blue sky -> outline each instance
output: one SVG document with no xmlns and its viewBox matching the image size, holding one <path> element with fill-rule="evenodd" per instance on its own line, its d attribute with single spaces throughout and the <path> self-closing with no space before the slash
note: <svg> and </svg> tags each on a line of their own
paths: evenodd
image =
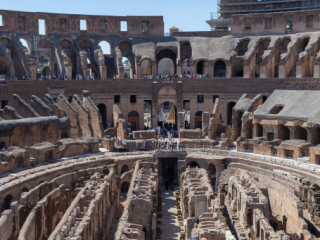
<svg viewBox="0 0 320 240">
<path fill-rule="evenodd" d="M 174 25 L 184 31 L 210 31 L 210 26 L 205 21 L 210 19 L 210 12 L 217 12 L 217 0 L 164 0 L 156 1 L 128 0 L 116 1 L 98 0 L 92 1 L 76 0 L 58 0 L 50 1 L 28 0 L 29 1 L 21 0 L 6 1 L 2 0 L 0 8 L 6 10 L 12 10 L 34 12 L 42 12 L 63 13 L 97 15 L 113 15 L 117 16 L 134 15 L 159 15 L 164 17 L 165 28 L 165 32 L 169 32 L 169 28 Z"/>
</svg>

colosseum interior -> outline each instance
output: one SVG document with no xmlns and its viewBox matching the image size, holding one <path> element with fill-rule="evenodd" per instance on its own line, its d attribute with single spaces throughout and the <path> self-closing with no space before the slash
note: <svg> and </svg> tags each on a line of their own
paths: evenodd
<svg viewBox="0 0 320 240">
<path fill-rule="evenodd" d="M 231 16 L 231 30 L 218 32 L 180 32 L 172 27 L 170 36 L 164 36 L 164 24 L 162 16 L 99 16 L 22 12 L 0 10 L 2 21 L 0 31 L 0 240 L 154 240 L 158 239 L 201 240 L 309 240 L 320 239 L 320 83 L 320 10 L 236 15 Z M 172 61 L 173 77 L 161 76 L 160 62 L 164 59 Z M 167 130 L 175 129 L 172 136 L 175 142 L 165 145 Z M 45 21 L 45 33 L 39 34 L 39 21 Z M 103 41 L 110 46 L 110 52 L 104 52 L 100 45 Z M 289 30 L 285 20 L 288 16 L 293 20 Z M 127 22 L 127 31 L 121 29 L 121 22 Z M 81 29 L 80 21 L 86 21 L 85 29 Z M 124 65 L 123 58 L 128 59 L 128 65 Z"/>
</svg>

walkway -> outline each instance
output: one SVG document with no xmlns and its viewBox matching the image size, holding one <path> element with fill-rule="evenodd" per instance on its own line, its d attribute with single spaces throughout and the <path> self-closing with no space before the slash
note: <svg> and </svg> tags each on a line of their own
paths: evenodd
<svg viewBox="0 0 320 240">
<path fill-rule="evenodd" d="M 162 195 L 162 204 L 161 208 L 162 214 L 161 225 L 158 226 L 162 230 L 161 239 L 165 240 L 174 239 L 178 239 L 180 227 L 177 218 L 177 213 L 176 200 L 173 189 L 168 191 L 163 190 Z"/>
</svg>

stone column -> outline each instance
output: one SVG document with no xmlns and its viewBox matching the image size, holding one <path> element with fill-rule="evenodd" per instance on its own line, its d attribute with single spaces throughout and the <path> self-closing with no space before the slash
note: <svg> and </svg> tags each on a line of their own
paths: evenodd
<svg viewBox="0 0 320 240">
<path fill-rule="evenodd" d="M 314 78 L 320 78 L 320 70 L 319 63 L 317 60 L 314 65 Z"/>
<path fill-rule="evenodd" d="M 138 64 L 137 62 L 136 67 L 136 77 L 138 78 L 142 78 L 141 73 L 141 64 Z"/>
<path fill-rule="evenodd" d="M 226 78 L 232 78 L 232 65 L 230 64 L 231 65 L 227 65 L 226 68 Z"/>
<path fill-rule="evenodd" d="M 185 129 L 185 116 L 184 112 L 178 112 L 177 115 L 177 120 L 178 124 L 177 122 L 178 131 L 182 130 L 180 129 Z"/>
<path fill-rule="evenodd" d="M 314 145 L 316 145 L 318 142 L 319 134 L 317 130 L 317 128 L 313 127 L 308 127 L 310 128 L 306 128 L 307 132 L 307 138 L 308 142 Z"/>
<path fill-rule="evenodd" d="M 124 77 L 124 67 L 122 66 L 118 66 L 118 74 L 120 79 L 123 79 Z"/>
<path fill-rule="evenodd" d="M 72 79 L 72 66 L 67 65 L 66 67 L 66 71 L 67 79 L 70 80 Z"/>
<path fill-rule="evenodd" d="M 179 60 L 176 66 L 176 73 L 177 75 L 181 75 L 182 73 L 182 65 L 180 61 L 181 60 Z"/>
<path fill-rule="evenodd" d="M 101 66 L 99 67 L 100 69 L 100 73 L 102 81 L 103 80 L 107 79 L 107 67 L 105 66 Z"/>
<path fill-rule="evenodd" d="M 266 64 L 265 63 L 261 63 L 260 66 L 260 78 L 266 78 L 267 77 L 266 70 L 267 72 Z"/>
<path fill-rule="evenodd" d="M 296 65 L 296 78 L 302 78 L 304 76 L 303 69 L 301 62 L 297 62 Z"/>
<path fill-rule="evenodd" d="M 285 78 L 286 76 L 285 67 L 284 63 L 281 63 L 280 61 L 278 69 L 278 74 L 279 78 Z"/>
</svg>

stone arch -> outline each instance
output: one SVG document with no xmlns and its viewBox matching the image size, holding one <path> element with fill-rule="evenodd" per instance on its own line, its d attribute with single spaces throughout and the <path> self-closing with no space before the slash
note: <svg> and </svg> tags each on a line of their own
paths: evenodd
<svg viewBox="0 0 320 240">
<path fill-rule="evenodd" d="M 174 67 L 173 74 L 176 74 L 176 60 L 177 56 L 175 52 L 173 50 L 169 49 L 163 49 L 161 50 L 157 53 L 156 60 L 159 67 L 159 65 L 160 61 L 165 58 L 168 58 L 172 60 L 173 64 L 173 69 Z"/>
<path fill-rule="evenodd" d="M 119 41 L 118 46 L 118 47 L 121 53 L 121 57 L 117 59 L 118 65 L 119 66 L 123 66 L 122 59 L 123 58 L 127 58 L 130 64 L 130 78 L 132 78 L 135 73 L 134 55 L 132 51 L 132 47 L 131 42 L 130 42 L 127 40 L 126 40 Z"/>
<path fill-rule="evenodd" d="M 26 140 L 26 128 L 23 126 L 17 126 L 12 130 L 11 137 L 11 145 L 14 146 L 18 146 L 22 148 L 23 148 L 27 145 Z"/>
<path fill-rule="evenodd" d="M 129 167 L 127 165 L 123 165 L 121 169 L 121 175 L 129 171 Z"/>
<path fill-rule="evenodd" d="M 263 126 L 262 125 L 258 123 L 257 126 L 257 130 L 256 131 L 257 137 L 263 137 Z"/>
<path fill-rule="evenodd" d="M 42 126 L 39 124 L 35 124 L 37 125 L 32 126 L 29 131 L 29 144 L 27 145 L 33 145 L 37 143 L 40 143 L 41 142 L 41 138 Z"/>
<path fill-rule="evenodd" d="M 127 194 L 128 191 L 130 187 L 130 183 L 128 181 L 124 181 L 121 185 L 121 194 Z"/>
<path fill-rule="evenodd" d="M 226 77 L 226 65 L 225 61 L 221 60 L 217 60 L 214 65 L 214 77 Z"/>
<path fill-rule="evenodd" d="M 58 138 L 59 134 L 59 128 L 55 123 L 51 123 L 51 124 L 47 126 L 46 131 L 46 141 L 50 143 L 56 143 L 58 141 L 59 137 Z"/>
<path fill-rule="evenodd" d="M 200 59 L 197 63 L 196 68 L 197 74 L 205 75 L 207 74 L 208 62 L 206 59 Z"/>
<path fill-rule="evenodd" d="M 48 40 L 44 39 L 42 39 L 38 41 L 37 48 L 44 48 L 49 49 L 51 48 L 51 44 Z"/>
<path fill-rule="evenodd" d="M 176 89 L 170 86 L 164 86 L 160 88 L 158 92 L 158 95 L 168 96 L 172 96 L 176 97 L 177 93 Z"/>
<path fill-rule="evenodd" d="M 141 75 L 143 76 L 152 75 L 153 71 L 152 70 L 152 63 L 151 59 L 147 58 L 144 58 L 139 61 L 139 64 L 141 68 Z"/>
<path fill-rule="evenodd" d="M 82 39 L 78 41 L 78 43 L 80 50 L 84 50 L 91 49 L 92 47 L 92 40 L 88 39 Z"/>
<path fill-rule="evenodd" d="M 28 40 L 28 39 L 22 37 L 19 39 L 24 49 L 29 51 L 30 49 L 30 44 Z"/>
<path fill-rule="evenodd" d="M 264 38 L 258 42 L 257 47 L 255 59 L 255 77 L 260 77 L 260 64 L 263 62 L 262 57 L 265 51 L 268 50 L 271 40 L 270 38 Z"/>
<path fill-rule="evenodd" d="M 1 210 L 0 214 L 1 213 L 6 210 L 10 209 L 10 206 L 12 202 L 14 199 L 11 194 L 8 194 L 4 199 L 1 206 Z"/>
<path fill-rule="evenodd" d="M 317 184 L 315 183 L 312 185 L 312 189 L 315 191 L 319 191 L 320 190 L 320 186 Z"/>
<path fill-rule="evenodd" d="M 45 76 L 46 75 L 52 74 L 52 70 L 50 61 L 51 61 L 50 57 L 48 57 L 48 56 L 44 54 L 42 55 L 38 58 L 37 65 L 37 70 L 38 74 L 41 74 Z"/>
<path fill-rule="evenodd" d="M 111 55 L 112 53 L 111 48 L 112 50 L 112 44 L 109 40 L 105 39 L 104 39 L 100 41 L 99 40 L 98 45 L 99 45 L 101 50 L 103 51 L 103 55 Z"/>
<path fill-rule="evenodd" d="M 175 129 L 176 129 L 177 117 L 177 109 L 176 105 L 172 102 L 167 100 L 163 100 L 158 102 L 158 125 L 159 126 L 165 127 L 166 122 L 169 126 L 171 126 Z"/>
<path fill-rule="evenodd" d="M 244 62 L 243 58 L 236 58 L 238 59 L 234 59 L 233 68 L 233 77 L 243 77 L 244 75 Z"/>
<path fill-rule="evenodd" d="M 287 127 L 283 125 L 280 125 L 279 130 L 279 136 L 281 140 L 290 140 L 290 129 Z"/>
<path fill-rule="evenodd" d="M 216 174 L 216 168 L 215 164 L 211 163 L 209 164 L 207 170 L 208 168 L 207 172 L 208 170 L 208 174 Z"/>
<path fill-rule="evenodd" d="M 195 161 L 190 161 L 189 163 L 188 161 L 187 167 L 194 168 L 198 167 L 199 169 L 200 167 L 200 165 Z"/>
<path fill-rule="evenodd" d="M 288 46 L 291 41 L 291 38 L 289 37 L 285 37 L 281 39 L 280 39 L 278 43 L 275 47 L 274 58 L 274 64 L 275 68 L 273 76 L 275 77 L 279 77 L 279 63 L 281 59 L 281 55 L 287 53 L 288 49 Z"/>
<path fill-rule="evenodd" d="M 101 103 L 97 105 L 98 108 L 100 112 L 100 114 L 102 118 L 102 122 L 104 129 L 107 129 L 108 125 L 107 127 L 107 108 L 105 104 Z"/>
<path fill-rule="evenodd" d="M 73 41 L 69 39 L 65 38 L 63 38 L 59 40 L 59 45 L 60 45 L 62 49 L 69 49 L 71 50 L 73 45 Z"/>
<path fill-rule="evenodd" d="M 28 192 L 30 190 L 26 187 L 24 187 L 21 192 L 21 193 Z"/>
<path fill-rule="evenodd" d="M 248 39 L 244 39 L 242 40 L 237 44 L 236 48 L 237 56 L 244 56 L 247 51 L 248 51 L 248 48 L 249 42 L 252 40 Z"/>
</svg>

